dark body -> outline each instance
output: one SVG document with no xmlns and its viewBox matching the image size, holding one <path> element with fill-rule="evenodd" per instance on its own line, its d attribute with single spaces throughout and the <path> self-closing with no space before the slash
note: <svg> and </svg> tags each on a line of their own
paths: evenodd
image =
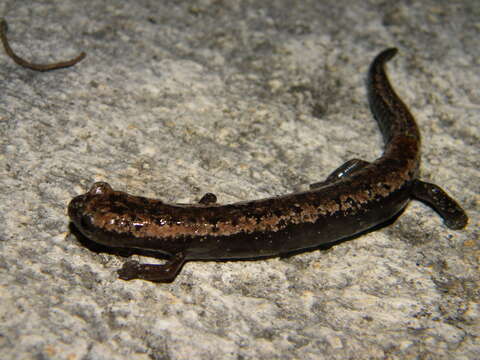
<svg viewBox="0 0 480 360">
<path fill-rule="evenodd" d="M 186 260 L 255 258 L 285 254 L 290 252 L 307 249 L 355 235 L 385 222 L 400 212 L 413 197 L 431 205 L 444 219 L 446 225 L 454 229 L 463 228 L 469 219 L 459 205 L 437 186 L 423 182 L 418 179 L 420 160 L 420 135 L 414 119 L 404 104 L 391 87 L 384 70 L 384 64 L 395 55 L 397 49 L 386 49 L 375 58 L 369 70 L 367 83 L 370 106 L 382 132 L 385 142 L 384 155 L 371 163 L 354 159 L 341 166 L 323 182 L 312 185 L 311 190 L 277 197 L 225 205 L 216 204 L 216 197 L 209 193 L 196 205 L 168 204 L 158 200 L 134 196 L 114 190 L 106 183 L 96 183 L 86 194 L 75 197 L 69 204 L 68 213 L 75 226 L 89 239 L 108 246 L 147 249 L 160 252 L 171 257 L 165 265 L 151 265 L 128 261 L 119 272 L 121 279 L 140 278 L 155 281 L 173 281 Z"/>
</svg>

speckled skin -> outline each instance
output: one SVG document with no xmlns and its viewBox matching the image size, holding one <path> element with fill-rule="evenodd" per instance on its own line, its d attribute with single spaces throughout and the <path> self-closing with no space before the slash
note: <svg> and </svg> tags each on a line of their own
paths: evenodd
<svg viewBox="0 0 480 360">
<path fill-rule="evenodd" d="M 412 198 L 418 198 L 434 207 L 444 219 L 447 226 L 457 229 L 464 227 L 467 222 L 467 216 L 454 200 L 439 188 L 418 180 L 420 160 L 420 134 L 414 119 L 404 104 L 391 87 L 384 70 L 384 64 L 395 55 L 397 49 L 386 49 L 374 59 L 368 74 L 368 94 L 371 109 L 381 129 L 385 142 L 384 155 L 371 163 L 359 160 L 352 160 L 338 169 L 322 183 L 316 184 L 311 190 L 277 197 L 225 205 L 216 204 L 213 193 L 195 205 L 167 204 L 161 201 L 134 196 L 114 190 L 106 183 L 96 183 L 86 194 L 75 197 L 69 204 L 68 213 L 75 226 L 86 236 L 94 241 L 108 246 L 147 249 L 156 251 L 171 256 L 171 261 L 164 265 L 144 265 L 128 261 L 119 273 L 122 279 L 141 278 L 154 281 L 172 281 L 186 260 L 255 258 L 282 254 L 307 249 L 355 235 L 385 222 L 400 212 Z"/>
</svg>

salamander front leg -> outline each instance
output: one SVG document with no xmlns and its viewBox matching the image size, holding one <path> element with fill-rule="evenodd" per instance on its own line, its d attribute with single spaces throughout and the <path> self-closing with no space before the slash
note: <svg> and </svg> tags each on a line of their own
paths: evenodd
<svg viewBox="0 0 480 360">
<path fill-rule="evenodd" d="M 343 164 L 329 175 L 324 181 L 316 183 L 310 185 L 310 189 L 317 189 L 330 184 L 344 177 L 346 177 L 365 167 L 369 162 L 359 159 L 351 159 Z"/>
<path fill-rule="evenodd" d="M 457 202 L 452 198 L 443 190 L 435 184 L 427 183 L 416 179 L 413 186 L 413 196 L 417 199 L 431 206 L 443 219 L 446 226 L 452 229 L 462 229 L 467 225 L 468 221 L 467 215 Z"/>
<path fill-rule="evenodd" d="M 153 264 L 141 264 L 136 261 L 127 261 L 120 270 L 118 270 L 119 277 L 124 280 L 140 279 L 157 282 L 171 282 L 175 279 L 185 262 L 185 255 L 182 253 L 177 253 L 165 264 L 161 265 Z"/>
</svg>

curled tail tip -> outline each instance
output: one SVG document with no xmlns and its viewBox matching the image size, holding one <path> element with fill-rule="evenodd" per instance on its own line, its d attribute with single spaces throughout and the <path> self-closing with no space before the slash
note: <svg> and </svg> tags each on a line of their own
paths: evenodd
<svg viewBox="0 0 480 360">
<path fill-rule="evenodd" d="M 398 53 L 398 49 L 393 47 L 392 47 L 384 50 L 377 55 L 373 63 L 376 64 L 383 64 L 387 62 L 391 59 Z"/>
<path fill-rule="evenodd" d="M 4 18 L 0 18 L 0 27 L 1 31 L 5 33 L 8 29 L 8 25 L 5 19 Z"/>
<path fill-rule="evenodd" d="M 398 49 L 393 47 L 383 50 L 379 55 L 378 53 L 378 58 L 384 62 L 386 62 L 392 58 L 398 53 Z"/>
<path fill-rule="evenodd" d="M 387 56 L 391 56 L 391 57 L 395 56 L 398 52 L 398 48 L 394 47 L 390 47 L 386 49 L 381 52 L 382 53 L 386 54 Z"/>
</svg>

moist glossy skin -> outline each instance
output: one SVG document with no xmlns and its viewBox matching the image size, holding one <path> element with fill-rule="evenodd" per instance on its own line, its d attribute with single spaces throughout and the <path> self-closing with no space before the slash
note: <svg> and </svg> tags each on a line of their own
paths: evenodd
<svg viewBox="0 0 480 360">
<path fill-rule="evenodd" d="M 404 104 L 391 88 L 384 70 L 384 64 L 395 55 L 397 49 L 386 49 L 375 58 L 368 73 L 368 94 L 371 110 L 381 129 L 385 142 L 384 155 L 372 163 L 356 159 L 351 160 L 332 173 L 324 182 L 312 185 L 312 190 L 278 197 L 224 205 L 216 204 L 216 196 L 208 193 L 197 205 L 168 204 L 158 200 L 134 196 L 114 190 L 106 183 L 96 183 L 86 194 L 75 197 L 69 204 L 68 213 L 75 226 L 86 236 L 96 242 L 113 247 L 122 247 L 154 250 L 171 257 L 165 265 L 151 265 L 128 261 L 119 272 L 121 278 L 126 280 L 136 278 L 165 282 L 172 281 L 181 269 L 185 261 L 205 259 L 232 259 L 255 258 L 285 254 L 293 251 L 304 250 L 355 235 L 387 221 L 400 212 L 413 197 L 429 204 L 443 217 L 446 225 L 453 229 L 463 228 L 467 222 L 467 216 L 457 203 L 436 185 L 425 183 L 418 179 L 420 160 L 420 135 L 414 119 Z"/>
</svg>

